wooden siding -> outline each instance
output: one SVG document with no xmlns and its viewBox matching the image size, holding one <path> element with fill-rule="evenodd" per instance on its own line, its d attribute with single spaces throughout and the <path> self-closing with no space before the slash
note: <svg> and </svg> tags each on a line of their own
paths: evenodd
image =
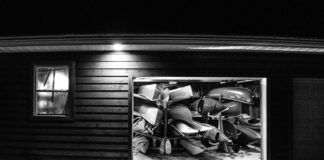
<svg viewBox="0 0 324 160">
<path fill-rule="evenodd" d="M 0 159 L 128 159 L 129 138 L 128 119 L 128 87 L 129 79 L 127 74 L 109 75 L 104 73 L 97 75 L 86 74 L 80 75 L 76 74 L 75 95 L 75 120 L 72 122 L 44 121 L 30 120 L 31 99 L 31 64 L 35 61 L 52 61 L 53 58 L 60 60 L 71 60 L 76 62 L 76 71 L 90 69 L 82 63 L 87 63 L 87 59 L 78 58 L 77 56 L 68 56 L 62 55 L 61 59 L 56 55 L 41 55 L 35 54 L 34 57 L 14 55 L 3 56 L 6 62 L 1 64 L 0 67 L 3 72 L 0 82 L 4 84 L 0 87 L 3 92 L 0 93 L 1 98 L 0 107 L 4 116 L 0 116 L 0 127 L 2 128 L 0 132 Z M 98 55 L 92 55 L 88 57 L 95 57 Z"/>
<path fill-rule="evenodd" d="M 292 115 L 291 92 L 291 77 L 296 76 L 321 76 L 324 67 L 323 56 L 318 55 L 306 56 L 301 55 L 293 56 L 288 54 L 232 53 L 211 53 L 191 54 L 187 52 L 146 52 L 116 53 L 110 52 L 104 53 L 92 52 L 90 53 L 51 53 L 5 54 L 1 55 L 2 62 L 0 66 L 1 74 L 0 83 L 1 97 L 0 106 L 2 113 L 0 117 L 0 156 L 4 159 L 127 159 L 130 145 L 129 136 L 131 131 L 128 122 L 130 106 L 128 96 L 129 91 L 128 76 L 214 76 L 249 76 L 268 77 L 269 82 L 268 113 L 269 120 L 268 129 L 268 152 L 271 159 L 291 159 L 291 119 Z M 41 121 L 34 121 L 28 119 L 31 105 L 31 64 L 35 61 L 52 61 L 55 60 L 71 60 L 76 62 L 75 121 L 71 122 Z"/>
<path fill-rule="evenodd" d="M 324 79 L 314 78 L 297 78 L 293 80 L 294 88 L 294 97 L 293 95 L 294 100 L 293 107 L 294 105 L 293 130 L 293 150 L 294 156 L 293 158 L 297 160 L 302 159 L 317 159 L 324 156 L 322 147 L 324 143 L 324 98 L 323 100 L 324 92 Z"/>
</svg>

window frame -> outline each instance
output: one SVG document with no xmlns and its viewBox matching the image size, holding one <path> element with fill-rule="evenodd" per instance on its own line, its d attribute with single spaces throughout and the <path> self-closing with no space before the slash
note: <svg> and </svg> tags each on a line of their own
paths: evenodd
<svg viewBox="0 0 324 160">
<path fill-rule="evenodd" d="M 71 61 L 63 61 L 55 62 L 52 61 L 48 62 L 34 62 L 32 65 L 32 81 L 33 85 L 32 92 L 32 100 L 31 119 L 34 120 L 50 120 L 69 121 L 73 121 L 75 116 L 75 101 L 74 103 L 75 97 L 75 62 Z M 37 80 L 36 72 L 36 68 L 39 67 L 45 67 L 58 66 L 61 65 L 68 66 L 69 70 L 69 87 L 68 91 L 61 91 L 63 92 L 67 92 L 69 95 L 67 101 L 69 107 L 67 108 L 68 114 L 66 115 L 45 115 L 47 114 L 41 115 L 37 115 L 36 110 L 36 97 L 38 92 L 36 86 L 36 78 Z M 51 91 L 55 93 L 55 90 Z"/>
</svg>

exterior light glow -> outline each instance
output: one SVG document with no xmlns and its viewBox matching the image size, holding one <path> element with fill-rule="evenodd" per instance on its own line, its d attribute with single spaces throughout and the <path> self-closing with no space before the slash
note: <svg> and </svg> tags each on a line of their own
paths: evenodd
<svg viewBox="0 0 324 160">
<path fill-rule="evenodd" d="M 115 43 L 114 45 L 113 43 L 112 49 L 115 51 L 121 51 L 125 48 L 124 47 L 123 45 L 119 43 Z"/>
</svg>

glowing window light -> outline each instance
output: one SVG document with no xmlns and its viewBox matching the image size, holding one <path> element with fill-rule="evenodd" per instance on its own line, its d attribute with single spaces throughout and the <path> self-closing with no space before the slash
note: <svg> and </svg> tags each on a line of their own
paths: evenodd
<svg viewBox="0 0 324 160">
<path fill-rule="evenodd" d="M 65 108 L 67 101 L 69 89 L 69 67 L 64 65 L 60 65 L 58 66 L 42 66 L 36 67 L 36 81 L 35 79 L 36 84 L 35 107 L 35 114 L 38 115 L 61 115 L 67 113 Z"/>
<path fill-rule="evenodd" d="M 61 72 L 57 72 L 56 75 L 55 80 L 55 84 L 54 89 L 57 90 L 68 90 L 69 88 L 69 79 L 68 74 L 65 74 Z"/>
</svg>

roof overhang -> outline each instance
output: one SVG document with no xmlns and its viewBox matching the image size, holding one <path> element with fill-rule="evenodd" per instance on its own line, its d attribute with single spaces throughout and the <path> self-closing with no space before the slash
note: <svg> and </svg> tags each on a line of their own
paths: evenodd
<svg viewBox="0 0 324 160">
<path fill-rule="evenodd" d="M 53 36 L 44 36 L 38 37 L 34 36 L 30 37 L 14 37 L 0 38 L 0 53 L 12 53 L 49 52 L 77 52 L 100 51 L 114 51 L 114 44 L 119 43 L 123 45 L 123 51 L 179 51 L 208 52 L 219 51 L 242 52 L 258 52 L 289 53 L 312 54 L 324 54 L 324 41 L 317 39 L 310 39 L 288 38 L 274 37 L 224 36 L 189 35 L 147 35 L 75 35 Z"/>
</svg>

